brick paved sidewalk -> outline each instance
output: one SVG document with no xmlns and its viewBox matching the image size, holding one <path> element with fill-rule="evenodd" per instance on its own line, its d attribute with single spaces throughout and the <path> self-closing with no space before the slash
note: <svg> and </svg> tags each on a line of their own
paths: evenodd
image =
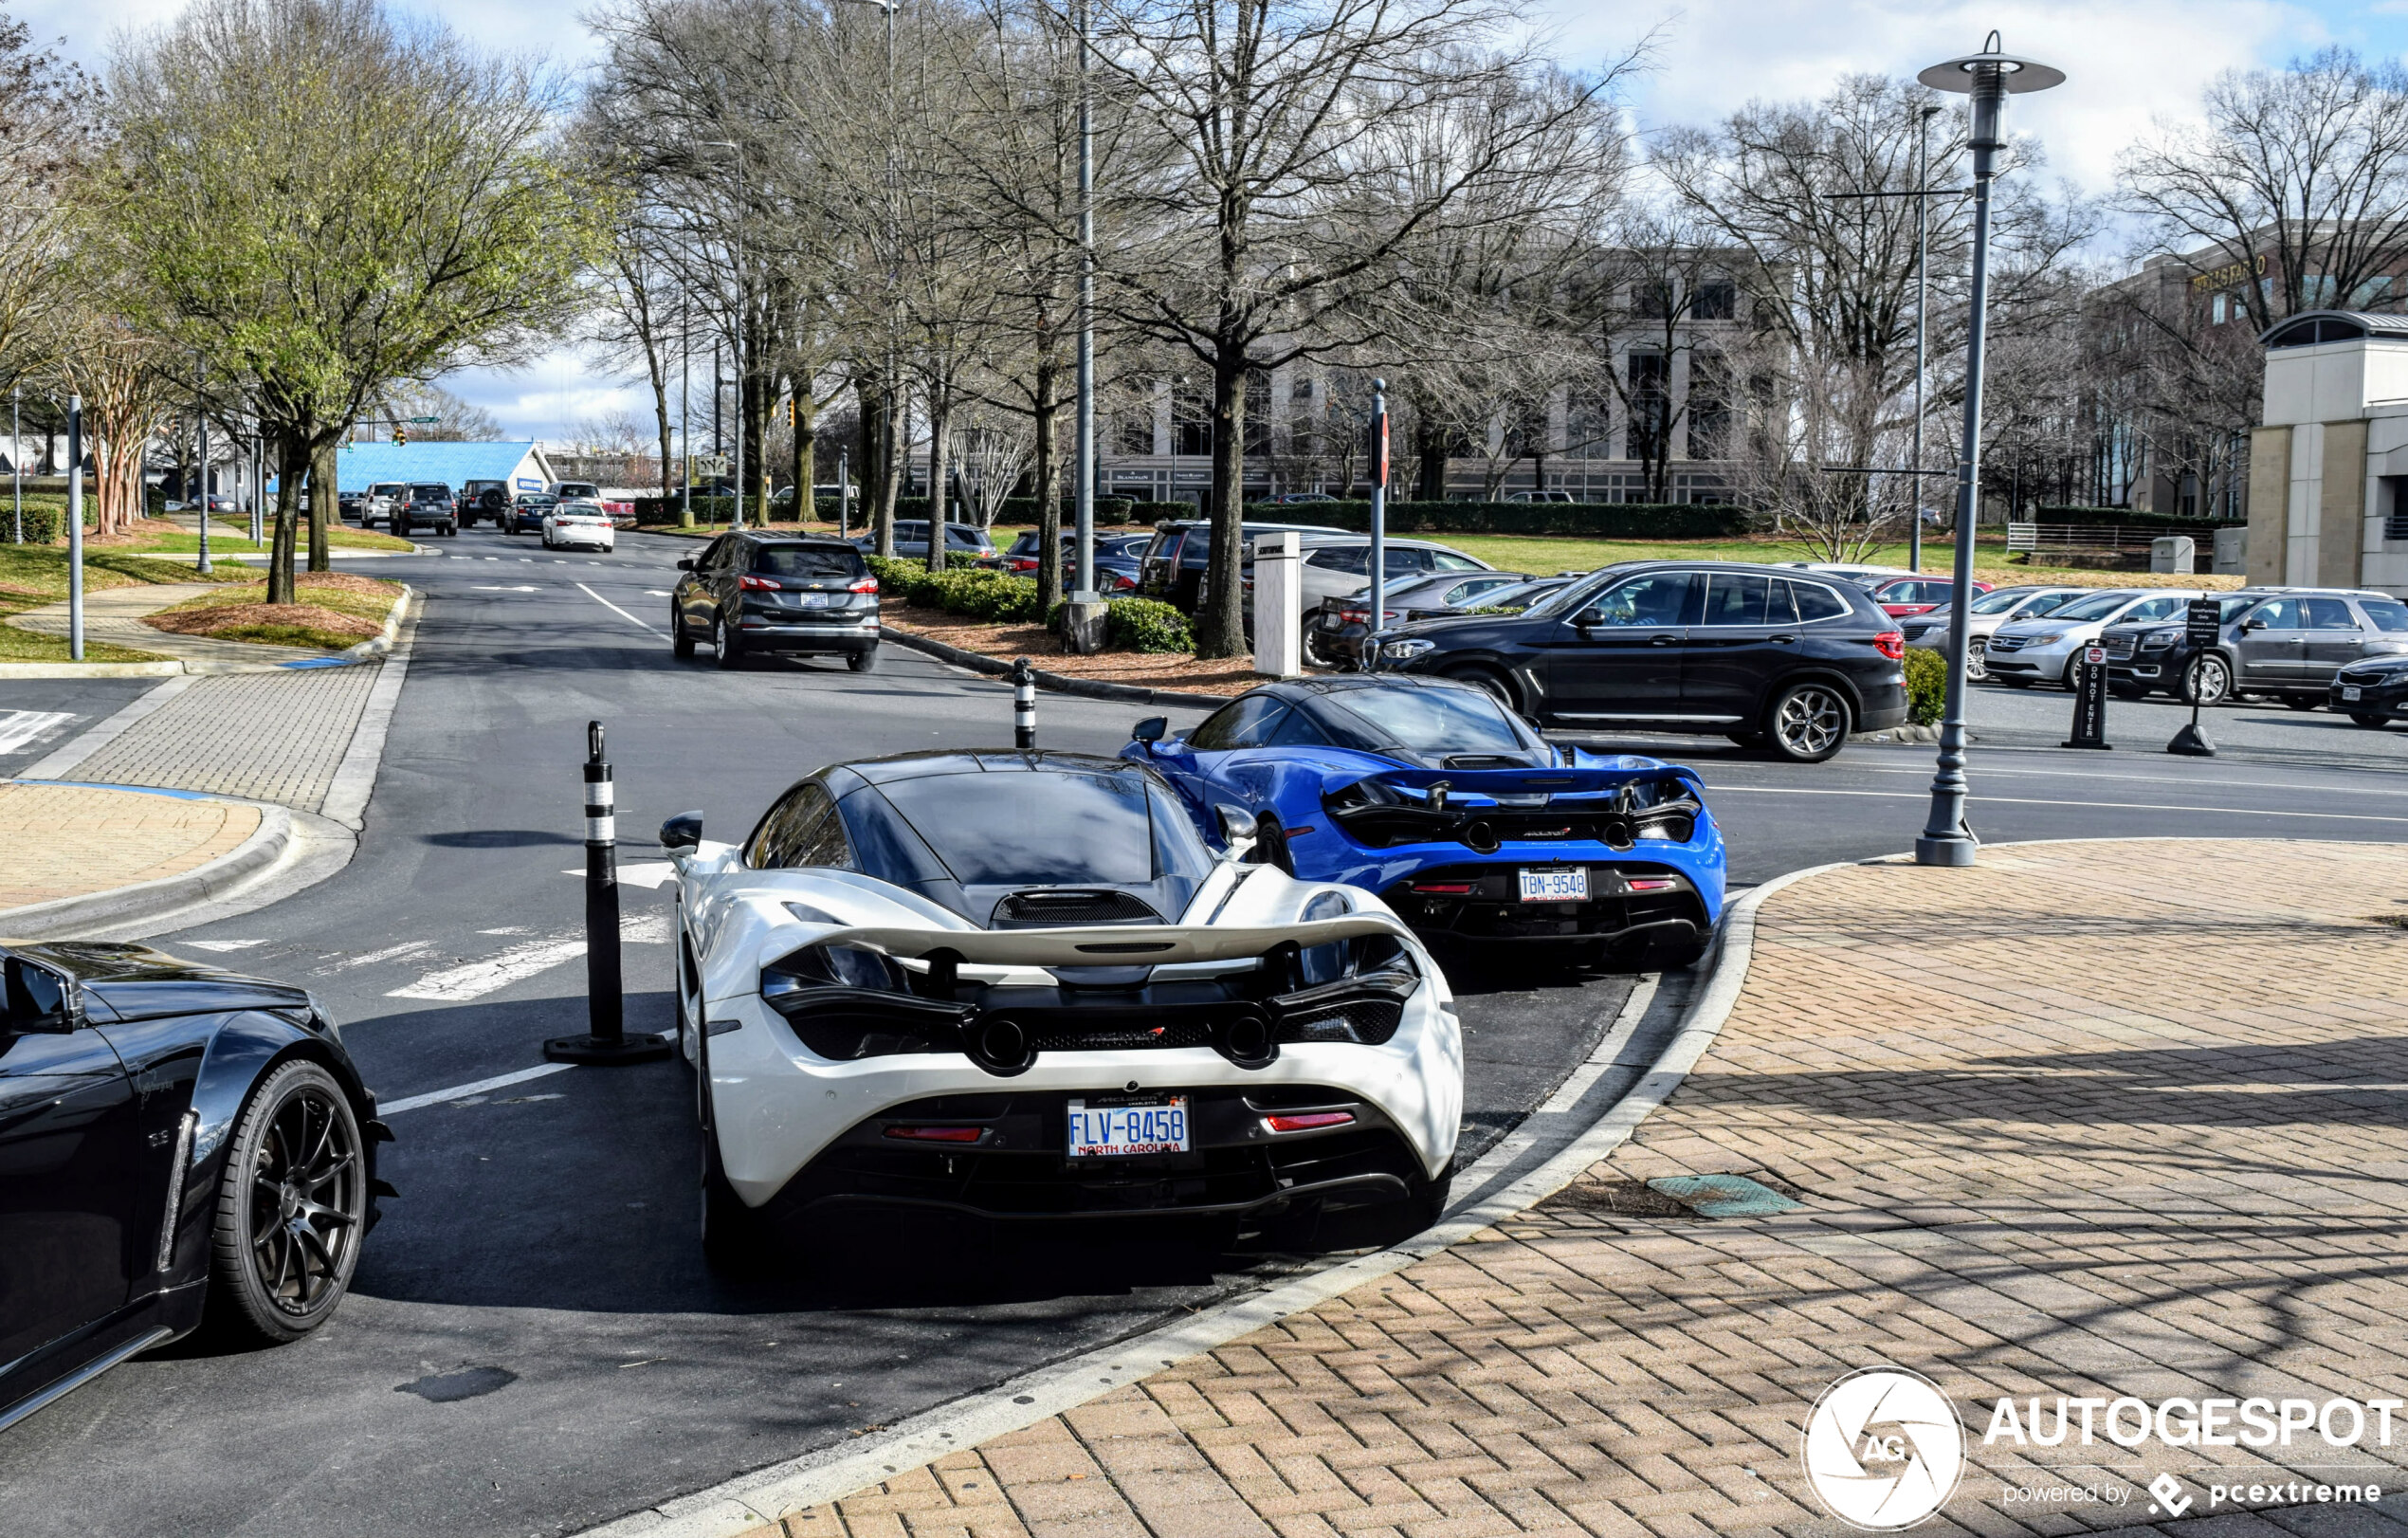
<svg viewBox="0 0 2408 1538">
<path fill-rule="evenodd" d="M 1710 1053 L 1625 1147 L 1551 1201 L 1439 1255 L 1072 1412 L 761 1530 L 794 1535 L 1228 1535 L 1841 1534 L 1800 1474 L 1800 1431 L 1817 1395 L 1850 1369 L 1888 1363 L 1928 1374 L 1956 1400 L 1969 1465 L 1953 1499 L 1917 1532 L 2048 1533 L 2147 1524 L 2160 1513 L 2143 1485 L 2165 1474 L 2200 1534 L 2408 1533 L 2362 1506 L 2210 1512 L 2209 1483 L 2274 1479 L 2408 1486 L 2408 1417 L 2395 1416 L 2392 1446 L 2328 1447 L 2311 1433 L 2286 1448 L 2082 1445 L 2079 1430 L 2053 1448 L 1983 1444 L 1998 1398 L 2087 1398 L 2408 1399 L 2400 1345 L 2407 1310 L 2408 935 L 2383 922 L 2408 917 L 2408 847 L 2281 842 L 2132 841 L 1989 850 L 1974 870 L 1858 866 L 1800 882 L 1764 903 L 1748 984 Z M 1638 1180 L 1687 1173 L 1754 1173 L 1799 1193 L 1799 1209 L 1772 1218 L 1669 1218 Z M 2032 1489 L 2114 1492 L 2123 1501 L 2007 1498 Z"/>
<path fill-rule="evenodd" d="M 105 890 L 183 873 L 233 851 L 260 827 L 261 814 L 255 807 L 213 799 L 89 787 L 0 782 L 0 932 L 5 932 L 6 909 Z"/>
<path fill-rule="evenodd" d="M 70 776 L 77 780 L 167 787 L 276 801 L 308 812 L 321 811 L 384 666 L 373 663 L 337 668 L 232 674 L 192 679 L 157 709 L 73 766 Z"/>
</svg>

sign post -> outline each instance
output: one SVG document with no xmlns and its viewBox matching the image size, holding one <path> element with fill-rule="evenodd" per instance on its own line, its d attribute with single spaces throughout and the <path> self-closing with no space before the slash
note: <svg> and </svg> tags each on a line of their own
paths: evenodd
<svg viewBox="0 0 2408 1538">
<path fill-rule="evenodd" d="M 2221 612 L 2219 600 L 2209 597 L 2190 600 L 2185 611 L 2185 639 L 2192 656 L 2196 659 L 2212 650 L 2219 639 Z M 2197 689 L 2192 690 L 2192 721 L 2180 729 L 2164 749 L 2170 754 L 2198 757 L 2216 756 L 2216 746 L 2201 733 L 2199 722 L 2200 704 Z"/>
<path fill-rule="evenodd" d="M 2105 647 L 2094 642 L 2085 648 L 2075 672 L 2075 703 L 2071 738 L 2061 745 L 2068 748 L 2108 750 L 2112 747 L 2105 738 L 2105 717 L 2108 672 Z"/>
<path fill-rule="evenodd" d="M 1384 378 L 1374 380 L 1373 451 L 1375 456 L 1371 495 L 1368 563 L 1370 610 L 1363 648 L 1363 670 L 1377 671 L 1383 641 L 1385 574 L 1385 514 L 1390 464 L 1389 425 Z"/>
</svg>

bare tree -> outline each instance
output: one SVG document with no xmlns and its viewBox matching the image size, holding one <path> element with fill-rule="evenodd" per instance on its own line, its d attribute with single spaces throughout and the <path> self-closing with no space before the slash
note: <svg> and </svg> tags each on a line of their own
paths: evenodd
<svg viewBox="0 0 2408 1538">
<path fill-rule="evenodd" d="M 98 157 L 98 86 L 74 65 L 31 46 L 27 26 L 0 13 L 0 376 L 15 378 L 51 356 L 62 339 L 54 322 L 73 289 L 64 269 L 75 238 L 67 197 Z"/>
<path fill-rule="evenodd" d="M 371 407 L 371 415 L 410 424 L 407 433 L 412 441 L 491 442 L 502 439 L 502 428 L 491 412 L 433 383 L 405 379 L 380 392 Z"/>
</svg>

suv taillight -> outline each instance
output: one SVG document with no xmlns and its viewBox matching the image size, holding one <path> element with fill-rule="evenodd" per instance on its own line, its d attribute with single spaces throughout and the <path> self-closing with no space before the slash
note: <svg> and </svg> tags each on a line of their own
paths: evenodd
<svg viewBox="0 0 2408 1538">
<path fill-rule="evenodd" d="M 775 579 L 742 573 L 739 578 L 739 589 L 745 591 L 782 591 L 782 585 Z"/>
<path fill-rule="evenodd" d="M 1906 649 L 1906 640 L 1902 631 L 1892 630 L 1878 633 L 1873 639 L 1873 645 L 1880 654 L 1890 660 L 1903 660 Z"/>
<path fill-rule="evenodd" d="M 855 581 L 849 585 L 848 591 L 855 594 L 873 594 L 879 591 L 879 580 L 872 576 Z"/>
</svg>

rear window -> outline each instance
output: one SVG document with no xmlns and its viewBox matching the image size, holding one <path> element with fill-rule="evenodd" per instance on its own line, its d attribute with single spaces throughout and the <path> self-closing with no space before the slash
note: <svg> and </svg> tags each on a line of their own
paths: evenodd
<svg viewBox="0 0 2408 1538">
<path fill-rule="evenodd" d="M 1140 776 L 1013 772 L 985 776 L 975 785 L 965 785 L 960 775 L 942 775 L 889 782 L 877 789 L 963 886 L 1028 886 L 1047 884 L 1144 884 L 1162 874 L 1194 875 L 1192 870 L 1157 871 L 1158 861 L 1166 850 L 1184 851 L 1188 840 L 1177 836 L 1183 820 L 1174 809 L 1158 806 Z M 964 806 L 966 796 L 975 796 L 975 809 Z M 1158 815 L 1170 826 L 1156 829 Z"/>
<path fill-rule="evenodd" d="M 2051 617 L 2075 622 L 2085 622 L 2108 618 L 2141 595 L 2131 591 L 2113 591 L 2097 595 L 2068 605 L 2052 613 Z"/>
<path fill-rule="evenodd" d="M 2408 606 L 2397 601 L 2361 600 L 2361 608 L 2377 629 L 2388 632 L 2408 632 Z"/>
<path fill-rule="evenodd" d="M 429 500 L 447 499 L 451 495 L 450 490 L 447 485 L 423 484 L 411 487 L 411 494 L 417 498 Z"/>
<path fill-rule="evenodd" d="M 1835 591 L 1816 583 L 1784 579 L 1783 585 L 1790 589 L 1800 623 L 1842 617 L 1853 612 L 1852 606 Z"/>
<path fill-rule="evenodd" d="M 1323 708 L 1336 708 L 1364 723 L 1377 744 L 1401 746 L 1428 754 L 1521 753 L 1532 744 L 1497 703 L 1485 694 L 1450 688 L 1360 688 L 1324 699 Z"/>
<path fill-rule="evenodd" d="M 867 567 L 860 552 L 850 545 L 770 544 L 756 548 L 752 570 L 758 575 L 798 578 L 818 577 L 857 577 L 867 574 Z"/>
</svg>

